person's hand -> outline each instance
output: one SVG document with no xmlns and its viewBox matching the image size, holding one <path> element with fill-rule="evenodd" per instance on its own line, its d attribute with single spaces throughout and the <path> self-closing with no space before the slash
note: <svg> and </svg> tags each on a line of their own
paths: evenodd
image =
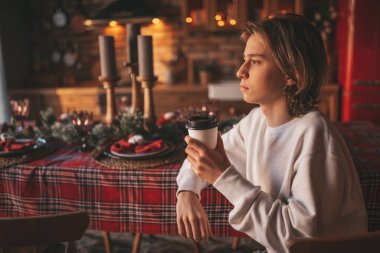
<svg viewBox="0 0 380 253">
<path fill-rule="evenodd" d="M 177 213 L 177 222 L 179 235 L 182 236 L 199 241 L 207 240 L 208 238 L 213 236 L 211 231 L 211 227 L 209 223 L 208 218 L 197 196 L 194 192 L 188 191 L 183 191 L 178 194 L 177 199 L 176 211 Z"/>
<path fill-rule="evenodd" d="M 185 140 L 187 144 L 187 148 L 184 151 L 188 154 L 187 159 L 190 163 L 192 165 L 192 169 L 195 174 L 209 183 L 213 184 L 216 180 L 231 164 L 228 158 L 224 149 L 223 141 L 219 133 L 218 134 L 217 148 L 213 150 L 208 148 L 203 144 L 195 139 L 191 138 L 190 136 L 186 136 Z"/>
</svg>

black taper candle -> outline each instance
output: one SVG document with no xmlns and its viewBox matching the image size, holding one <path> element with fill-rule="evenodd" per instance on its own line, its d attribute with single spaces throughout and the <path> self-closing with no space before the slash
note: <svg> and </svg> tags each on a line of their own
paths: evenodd
<svg viewBox="0 0 380 253">
<path fill-rule="evenodd" d="M 138 60 L 137 45 L 137 38 L 141 31 L 141 25 L 139 24 L 128 24 L 126 25 L 127 35 L 126 41 L 127 47 L 127 63 L 132 64 L 130 63 L 134 63 L 137 64 Z"/>
<path fill-rule="evenodd" d="M 154 79 L 153 66 L 153 51 L 152 40 L 152 36 L 148 36 L 140 35 L 138 37 L 138 56 L 139 76 L 143 79 L 149 80 L 153 80 Z"/>
<path fill-rule="evenodd" d="M 98 37 L 99 41 L 100 63 L 101 71 L 101 77 L 108 80 L 117 78 L 116 59 L 115 54 L 114 37 L 112 36 L 107 36 L 101 35 Z"/>
</svg>

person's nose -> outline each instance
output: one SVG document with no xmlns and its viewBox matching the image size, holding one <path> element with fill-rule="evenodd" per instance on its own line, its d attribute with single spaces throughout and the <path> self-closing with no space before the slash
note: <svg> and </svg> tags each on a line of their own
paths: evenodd
<svg viewBox="0 0 380 253">
<path fill-rule="evenodd" d="M 245 61 L 240 67 L 237 72 L 237 74 L 236 72 L 237 78 L 242 79 L 247 79 L 249 77 L 248 72 L 245 66 Z"/>
</svg>

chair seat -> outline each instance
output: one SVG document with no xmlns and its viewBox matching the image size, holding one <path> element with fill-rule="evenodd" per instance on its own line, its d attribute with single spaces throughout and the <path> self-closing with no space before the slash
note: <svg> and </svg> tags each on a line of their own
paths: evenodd
<svg viewBox="0 0 380 253">
<path fill-rule="evenodd" d="M 375 232 L 363 233 L 355 235 L 334 237 L 312 238 L 301 238 L 291 241 L 289 249 L 289 253 L 362 253 L 380 253 L 380 231 Z"/>
<path fill-rule="evenodd" d="M 71 250 L 74 246 L 73 242 L 80 239 L 85 231 L 89 223 L 89 216 L 84 212 L 78 211 L 80 212 L 71 212 L 51 215 L 28 217 L 4 218 L 0 218 L 0 247 L 5 248 L 32 245 L 47 245 L 64 242 L 69 242 L 69 249 Z"/>
</svg>

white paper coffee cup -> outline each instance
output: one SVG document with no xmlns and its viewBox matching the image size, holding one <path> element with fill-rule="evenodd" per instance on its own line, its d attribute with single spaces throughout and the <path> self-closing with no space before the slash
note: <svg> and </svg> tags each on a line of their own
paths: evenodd
<svg viewBox="0 0 380 253">
<path fill-rule="evenodd" d="M 199 141 L 211 149 L 215 149 L 217 145 L 217 143 L 218 127 L 219 123 L 215 116 L 209 115 L 197 115 L 189 118 L 186 125 L 187 130 L 188 128 L 189 136 Z"/>
</svg>

